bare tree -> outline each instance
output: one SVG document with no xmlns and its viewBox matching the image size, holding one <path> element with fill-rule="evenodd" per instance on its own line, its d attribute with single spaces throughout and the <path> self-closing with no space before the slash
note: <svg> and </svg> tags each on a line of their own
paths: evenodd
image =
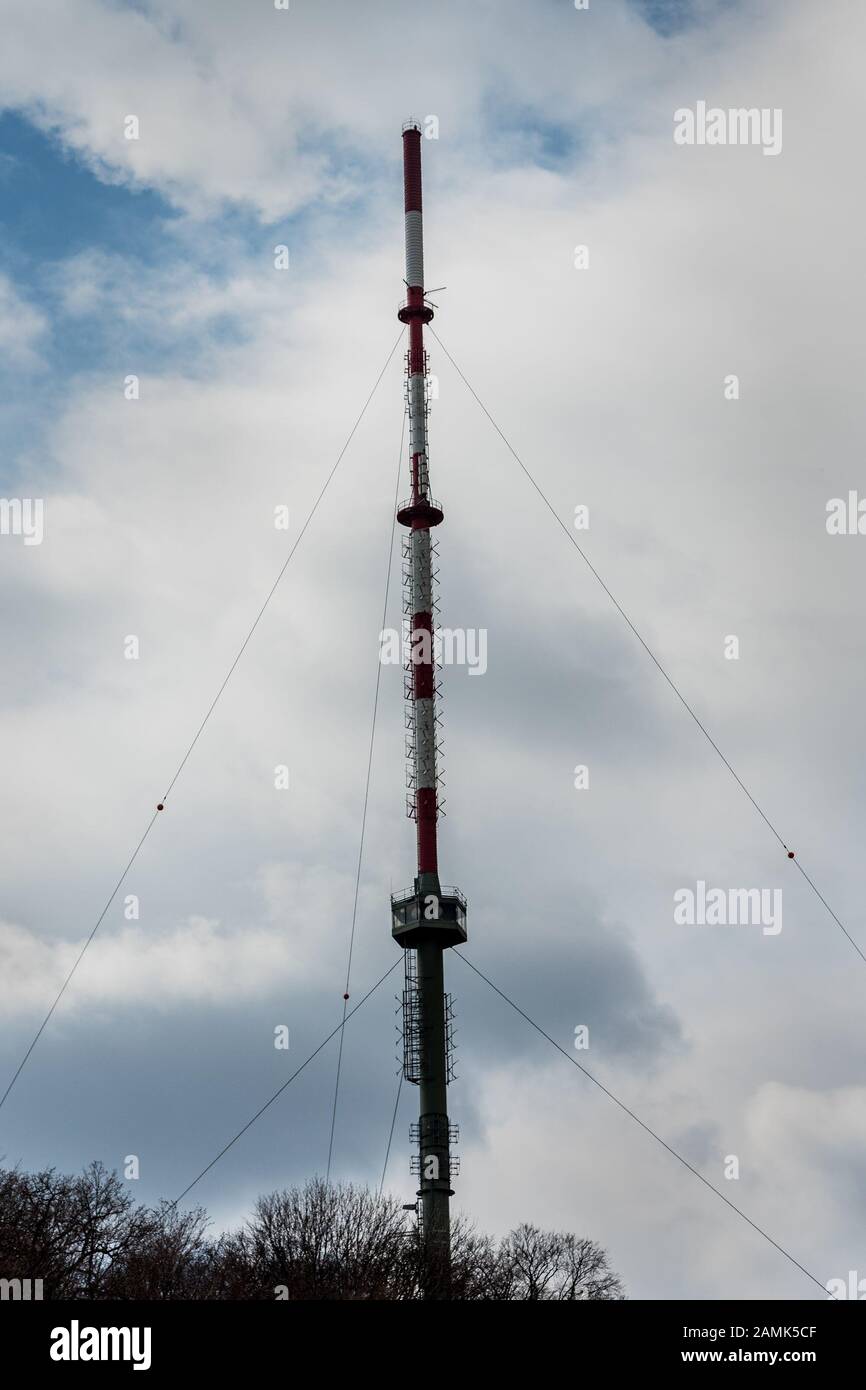
<svg viewBox="0 0 866 1390">
<path fill-rule="evenodd" d="M 101 1298 L 103 1283 L 114 1262 L 139 1246 L 147 1227 L 147 1212 L 133 1209 L 133 1199 L 116 1175 L 99 1163 L 92 1163 L 80 1177 L 70 1178 L 49 1169 L 31 1175 L 15 1170 L 0 1172 L 0 1256 L 4 1278 L 42 1278 L 47 1298 Z"/>
<path fill-rule="evenodd" d="M 218 1296 L 221 1286 L 220 1268 L 223 1252 L 223 1242 L 211 1242 L 206 1237 L 207 1216 L 202 1208 L 180 1213 L 172 1203 L 164 1202 L 158 1208 L 142 1212 L 135 1243 L 117 1254 L 104 1275 L 100 1295 L 107 1299 L 170 1300 L 206 1299 Z"/>
<path fill-rule="evenodd" d="M 241 1247 L 246 1253 L 251 1280 L 259 1295 L 297 1299 L 398 1299 L 414 1296 L 415 1261 L 413 1244 L 401 1208 L 394 1200 L 351 1185 L 331 1186 L 316 1178 L 301 1188 L 294 1188 L 258 1199 L 253 1216 L 241 1237 Z"/>
<path fill-rule="evenodd" d="M 592 1240 L 565 1233 L 543 1231 L 534 1226 L 523 1224 L 507 1236 L 497 1251 L 495 1278 L 497 1285 L 496 1298 L 512 1301 L 534 1301 L 620 1300 L 625 1297 L 622 1283 L 609 1267 L 607 1253 Z"/>
<path fill-rule="evenodd" d="M 169 1202 L 152 1209 L 134 1203 L 130 1192 L 115 1173 L 94 1162 L 80 1177 L 66 1177 L 50 1169 L 36 1174 L 0 1169 L 0 1278 L 43 1279 L 45 1298 L 189 1300 L 418 1300 L 423 1296 L 425 1264 L 419 1229 L 394 1199 L 353 1185 L 328 1185 L 320 1179 L 260 1198 L 248 1223 L 240 1231 L 209 1239 L 205 1211 L 180 1212 Z M 610 1268 L 605 1250 L 592 1241 L 523 1224 L 497 1244 L 461 1217 L 452 1224 L 451 1299 L 463 1301 L 573 1301 L 624 1298 L 623 1285 Z"/>
</svg>

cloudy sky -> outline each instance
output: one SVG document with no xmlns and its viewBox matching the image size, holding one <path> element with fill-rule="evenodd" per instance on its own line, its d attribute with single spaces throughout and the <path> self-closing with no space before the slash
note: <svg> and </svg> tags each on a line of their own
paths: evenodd
<svg viewBox="0 0 866 1390">
<path fill-rule="evenodd" d="M 402 283 L 401 123 L 436 116 L 439 136 L 423 141 L 427 276 L 442 292 L 434 328 L 569 530 L 581 504 L 591 524 L 575 538 L 797 859 L 793 864 L 650 660 L 432 339 L 431 473 L 447 515 L 440 537 L 442 621 L 487 632 L 488 670 L 445 669 L 443 875 L 469 897 L 469 959 L 820 1282 L 866 1271 L 865 964 L 801 873 L 799 862 L 864 952 L 862 893 L 864 538 L 827 534 L 827 503 L 862 486 L 862 5 L 842 0 L 590 0 L 347 3 L 148 0 L 0 0 L 0 349 L 3 497 L 44 499 L 43 543 L 2 534 L 0 1041 L 4 1090 L 149 822 L 304 523 L 393 344 Z M 340 1020 L 402 424 L 401 345 L 255 633 L 61 1002 L 0 1113 L 0 1155 L 31 1168 L 140 1159 L 139 1199 L 176 1196 Z M 600 1240 L 633 1297 L 820 1297 L 821 1292 L 452 957 L 446 963 L 460 1030 L 451 1116 L 462 1128 L 457 1206 L 496 1234 L 526 1219 Z M 325 1170 L 336 1063 L 336 1038 L 192 1192 L 222 1228 L 242 1221 L 256 1195 Z M 353 1003 L 394 963 L 387 896 L 413 877 L 414 829 L 404 816 L 402 673 L 383 666 L 351 980 Z M 399 966 L 347 1027 L 332 1174 L 378 1183 L 396 1094 Z M 673 894 L 700 881 L 720 889 L 782 889 L 783 929 L 676 923 Z M 698 106 L 781 110 L 782 148 L 676 144 L 674 111 Z M 408 1128 L 418 1096 L 404 1085 L 386 1186 L 411 1201 Z M 397 537 L 387 622 L 401 620 Z M 589 1026 L 589 1051 L 572 1050 L 577 1025 Z M 290 1028 L 290 1051 L 274 1050 L 276 1025 Z"/>
</svg>

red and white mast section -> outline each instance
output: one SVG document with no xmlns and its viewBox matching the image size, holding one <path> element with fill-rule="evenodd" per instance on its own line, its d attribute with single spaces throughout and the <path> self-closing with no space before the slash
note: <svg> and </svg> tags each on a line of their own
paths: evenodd
<svg viewBox="0 0 866 1390">
<path fill-rule="evenodd" d="M 403 131 L 406 299 L 397 316 L 408 325 L 407 383 L 410 447 L 411 498 L 398 509 L 398 521 L 410 529 L 408 552 L 412 689 L 411 754 L 414 764 L 409 778 L 414 785 L 414 816 L 417 826 L 418 875 L 423 888 L 438 893 L 436 672 L 434 642 L 432 562 L 433 550 L 431 530 L 443 521 L 442 509 L 430 498 L 427 429 L 427 360 L 424 345 L 424 325 L 433 319 L 433 307 L 425 301 L 421 161 L 421 130 L 411 123 Z"/>
</svg>

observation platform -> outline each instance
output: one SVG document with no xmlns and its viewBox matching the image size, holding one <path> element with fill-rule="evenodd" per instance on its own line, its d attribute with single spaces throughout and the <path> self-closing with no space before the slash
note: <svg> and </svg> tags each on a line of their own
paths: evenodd
<svg viewBox="0 0 866 1390">
<path fill-rule="evenodd" d="M 434 941 L 446 947 L 464 944 L 467 940 L 466 918 L 467 906 L 465 898 L 455 886 L 442 886 L 438 892 L 420 892 L 417 883 L 414 887 L 391 896 L 392 936 L 405 949 L 411 949 L 422 943 Z"/>
</svg>

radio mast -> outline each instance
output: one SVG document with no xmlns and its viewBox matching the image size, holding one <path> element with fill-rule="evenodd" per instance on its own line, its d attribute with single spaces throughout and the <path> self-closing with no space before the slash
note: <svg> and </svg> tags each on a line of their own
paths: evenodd
<svg viewBox="0 0 866 1390">
<path fill-rule="evenodd" d="M 416 821 L 417 871 L 412 889 L 391 897 L 392 934 L 404 951 L 403 1032 L 403 1067 L 405 1079 L 419 1087 L 419 1120 L 412 1133 L 418 1144 L 417 1159 L 420 1237 L 424 1263 L 424 1297 L 446 1299 L 450 1296 L 450 1201 L 457 1164 L 450 1151 L 458 1135 L 447 1114 L 447 1085 L 452 1076 L 451 1001 L 444 988 L 444 951 L 467 940 L 465 900 L 457 889 L 440 885 L 437 828 L 440 809 L 438 767 L 440 749 L 437 701 L 439 690 L 434 618 L 437 608 L 433 559 L 437 548 L 431 532 L 444 521 L 442 506 L 430 495 L 427 429 L 428 403 L 424 327 L 435 313 L 425 296 L 422 210 L 421 129 L 411 121 L 403 129 L 406 298 L 397 315 L 409 330 L 406 391 L 408 404 L 411 496 L 399 505 L 396 519 L 409 530 L 403 541 L 404 614 L 408 622 L 409 653 L 405 670 L 408 815 Z"/>
</svg>

